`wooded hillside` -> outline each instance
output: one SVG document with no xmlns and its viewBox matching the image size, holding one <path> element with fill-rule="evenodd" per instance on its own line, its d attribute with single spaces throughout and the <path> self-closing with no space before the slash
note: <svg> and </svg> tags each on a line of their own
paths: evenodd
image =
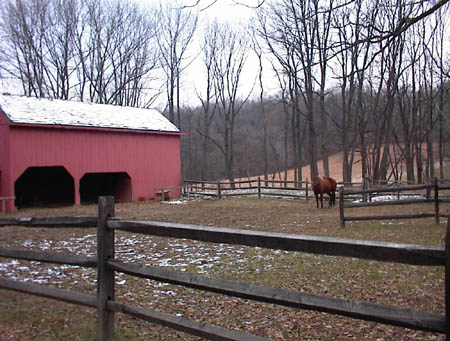
<svg viewBox="0 0 450 341">
<path fill-rule="evenodd" d="M 450 138 L 448 126 L 444 126 L 441 133 L 438 122 L 434 123 L 431 133 L 433 146 L 431 158 L 427 143 L 428 132 L 424 126 L 425 118 L 420 117 L 416 132 L 410 131 L 405 139 L 403 126 L 399 112 L 400 108 L 395 108 L 393 115 L 390 135 L 391 141 L 389 151 L 384 154 L 386 144 L 382 144 L 388 137 L 386 132 L 375 133 L 379 123 L 375 114 L 367 124 L 367 131 L 360 132 L 365 139 L 362 145 L 355 131 L 350 132 L 355 140 L 350 152 L 352 163 L 352 181 L 360 181 L 363 177 L 361 157 L 366 156 L 366 176 L 374 179 L 375 165 L 383 157 L 387 158 L 385 175 L 377 180 L 406 180 L 424 182 L 431 177 L 429 162 L 434 162 L 434 176 L 449 177 L 445 171 L 450 160 Z M 300 176 L 296 166 L 296 158 L 293 141 L 292 117 L 287 118 L 288 114 L 283 112 L 282 104 L 275 98 L 265 104 L 267 108 L 265 126 L 261 118 L 260 105 L 255 101 L 248 101 L 236 121 L 235 142 L 236 140 L 234 172 L 236 178 L 267 174 L 270 179 L 276 174 L 277 178 L 293 180 Z M 213 120 L 210 136 L 205 140 L 198 128 L 201 124 L 201 108 L 182 110 L 181 130 L 188 134 L 182 140 L 183 175 L 185 179 L 214 180 L 227 178 L 223 163 L 223 155 L 213 140 L 221 138 L 220 120 Z M 342 130 L 338 124 L 339 116 L 329 118 L 330 123 L 327 131 L 329 175 L 343 181 L 343 159 Z M 308 166 L 308 150 L 303 142 L 303 166 Z M 318 171 L 321 176 L 325 174 L 323 160 L 319 154 Z M 301 175 L 303 179 L 310 178 L 310 167 L 304 167 Z M 412 177 L 408 178 L 407 162 L 408 152 L 412 166 Z M 304 121 L 300 129 L 305 135 L 306 127 Z M 334 103 L 326 103 L 332 111 Z M 206 154 L 203 153 L 203 143 L 206 143 Z M 320 132 L 320 122 L 317 122 L 318 129 Z M 440 165 L 442 156 L 442 176 Z M 446 103 L 450 99 L 446 95 Z M 419 166 L 420 173 L 416 172 Z"/>
</svg>

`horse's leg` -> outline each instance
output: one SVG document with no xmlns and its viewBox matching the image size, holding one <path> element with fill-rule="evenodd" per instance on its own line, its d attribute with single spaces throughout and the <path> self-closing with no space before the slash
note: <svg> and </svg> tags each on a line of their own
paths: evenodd
<svg viewBox="0 0 450 341">
<path fill-rule="evenodd" d="M 320 194 L 321 208 L 323 208 L 323 193 L 321 192 Z"/>
<path fill-rule="evenodd" d="M 315 193 L 316 203 L 316 207 L 319 208 L 319 199 L 318 194 Z"/>
<path fill-rule="evenodd" d="M 334 206 L 335 206 L 335 192 L 331 191 L 333 192 L 330 192 L 330 202 L 329 206 L 330 208 Z"/>
</svg>

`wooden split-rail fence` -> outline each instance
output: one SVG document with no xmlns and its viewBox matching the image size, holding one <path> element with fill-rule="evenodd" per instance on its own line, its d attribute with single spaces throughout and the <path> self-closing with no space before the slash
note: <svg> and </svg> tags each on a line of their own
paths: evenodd
<svg viewBox="0 0 450 341">
<path fill-rule="evenodd" d="M 263 196 L 272 196 L 296 198 L 306 198 L 307 201 L 311 193 L 311 184 L 307 181 L 294 181 L 272 180 L 266 180 L 260 178 L 243 180 L 233 182 L 227 181 L 209 181 L 183 180 L 183 195 L 189 197 L 193 196 L 212 197 L 219 199 L 236 196 L 253 196 L 257 195 L 260 199 Z"/>
<path fill-rule="evenodd" d="M 37 227 L 66 228 L 97 227 L 97 257 L 91 257 L 21 250 L 0 249 L 0 257 L 73 265 L 85 267 L 97 268 L 97 295 L 95 296 L 47 286 L 22 282 L 0 277 L 0 288 L 18 291 L 90 307 L 97 309 L 99 340 L 111 340 L 114 334 L 115 314 L 122 313 L 210 340 L 264 340 L 264 338 L 159 312 L 145 308 L 121 303 L 115 300 L 115 272 L 225 295 L 294 308 L 311 310 L 385 324 L 446 334 L 450 340 L 450 218 L 447 225 L 447 234 L 445 247 L 436 247 L 313 236 L 288 234 L 180 224 L 161 222 L 121 220 L 114 217 L 114 197 L 99 197 L 98 216 L 90 217 L 18 218 L 0 218 L 0 227 L 16 225 L 32 228 Z M 387 262 L 426 266 L 441 266 L 445 268 L 445 314 L 438 314 L 425 311 L 381 305 L 363 301 L 336 298 L 308 293 L 207 277 L 190 273 L 167 270 L 160 267 L 121 262 L 115 258 L 114 238 L 116 229 L 133 233 L 174 238 L 183 238 L 205 242 L 222 243 L 331 256 L 341 256 Z"/>
<path fill-rule="evenodd" d="M 440 217 L 448 217 L 450 214 L 441 212 L 441 204 L 450 203 L 450 198 L 448 194 L 444 197 L 439 193 L 448 193 L 450 190 L 450 185 L 443 184 L 438 179 L 434 179 L 432 183 L 423 185 L 417 185 L 399 186 L 364 189 L 349 189 L 341 188 L 339 191 L 339 200 L 340 222 L 341 227 L 345 227 L 345 223 L 349 221 L 385 220 L 404 219 L 434 218 L 436 224 L 439 224 Z M 433 212 L 429 213 L 421 213 L 386 215 L 346 216 L 345 211 L 352 208 L 374 207 L 400 205 L 415 205 L 417 204 L 433 204 Z M 393 200 L 371 201 L 377 195 L 386 195 L 391 194 L 397 197 Z M 356 197 L 361 199 L 357 202 L 353 201 Z M 411 199 L 411 192 L 415 193 Z M 408 199 L 401 199 L 402 196 Z"/>
<path fill-rule="evenodd" d="M 262 196 L 283 197 L 298 199 L 306 199 L 307 201 L 314 195 L 311 186 L 311 182 L 306 179 L 306 181 L 272 180 L 266 179 L 258 178 L 230 182 L 227 180 L 211 181 L 183 180 L 182 195 L 189 197 L 193 196 L 208 197 L 213 197 L 219 199 L 228 197 L 257 196 L 261 198 Z M 343 186 L 362 186 L 362 182 L 348 183 L 339 182 L 338 185 Z"/>
</svg>

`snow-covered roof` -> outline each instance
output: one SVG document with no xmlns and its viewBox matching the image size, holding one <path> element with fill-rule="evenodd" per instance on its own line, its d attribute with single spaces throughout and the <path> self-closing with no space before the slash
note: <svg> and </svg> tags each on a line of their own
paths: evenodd
<svg viewBox="0 0 450 341">
<path fill-rule="evenodd" d="M 178 133 L 179 129 L 160 113 L 153 109 L 147 109 L 81 102 L 60 100 L 44 99 L 31 97 L 8 95 L 0 95 L 0 107 L 10 121 L 14 123 L 23 124 L 53 125 L 121 129 L 125 129 L 151 131 L 174 132 Z"/>
</svg>

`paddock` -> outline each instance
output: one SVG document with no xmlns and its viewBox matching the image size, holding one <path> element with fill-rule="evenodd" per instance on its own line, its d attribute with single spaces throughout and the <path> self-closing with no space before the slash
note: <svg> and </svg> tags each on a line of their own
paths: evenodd
<svg viewBox="0 0 450 341">
<path fill-rule="evenodd" d="M 118 231 L 116 257 L 122 261 L 139 261 L 169 269 L 234 280 L 244 280 L 254 284 L 285 288 L 322 295 L 365 300 L 370 297 L 371 303 L 392 304 L 442 314 L 444 310 L 444 274 L 441 267 L 395 265 L 385 262 L 297 253 L 206 243 L 202 243 L 146 236 L 139 237 Z M 339 209 L 316 210 L 314 201 L 246 198 L 214 200 L 189 200 L 174 204 L 151 201 L 116 204 L 116 217 L 123 219 L 164 221 L 209 226 L 229 227 L 254 231 L 266 231 L 427 245 L 441 247 L 445 224 L 436 225 L 432 219 L 386 222 L 352 222 L 344 229 L 339 227 Z M 142 279 L 134 279 L 126 275 L 118 275 L 116 298 L 127 304 L 138 304 L 150 309 L 157 308 L 163 311 L 198 321 L 206 321 L 203 313 L 207 311 L 209 323 L 273 339 L 324 338 L 404 338 L 435 339 L 442 335 L 314 312 L 281 307 L 213 294 L 204 294 L 199 291 Z M 0 247 L 25 247 L 32 251 L 44 247 L 79 255 L 95 255 L 95 233 L 85 229 L 68 230 L 15 228 L 7 227 L 0 229 Z M 22 269 L 15 275 L 33 281 L 46 281 L 61 288 L 72 288 L 87 293 L 96 292 L 92 272 L 40 264 L 42 277 L 34 275 L 29 262 L 21 261 L 14 267 Z M 139 333 L 146 333 L 144 339 L 163 334 L 173 338 L 197 339 L 154 325 L 144 325 L 120 314 L 117 333 L 131 332 L 139 340 Z M 96 204 L 58 210 L 30 208 L 5 217 L 65 215 L 96 215 Z M 54 307 L 70 315 L 81 314 L 91 321 L 94 317 L 84 309 L 55 303 Z M 0 295 L 10 304 L 9 309 L 14 307 L 14 300 L 8 292 L 0 291 Z M 27 296 L 19 296 L 27 302 L 43 300 Z M 10 265 L 2 265 L 2 276 L 11 269 Z M 430 209 L 433 205 L 421 204 L 413 208 Z M 2 260 L 4 264 L 10 264 L 10 260 Z M 376 210 L 387 210 L 375 206 Z"/>
</svg>

